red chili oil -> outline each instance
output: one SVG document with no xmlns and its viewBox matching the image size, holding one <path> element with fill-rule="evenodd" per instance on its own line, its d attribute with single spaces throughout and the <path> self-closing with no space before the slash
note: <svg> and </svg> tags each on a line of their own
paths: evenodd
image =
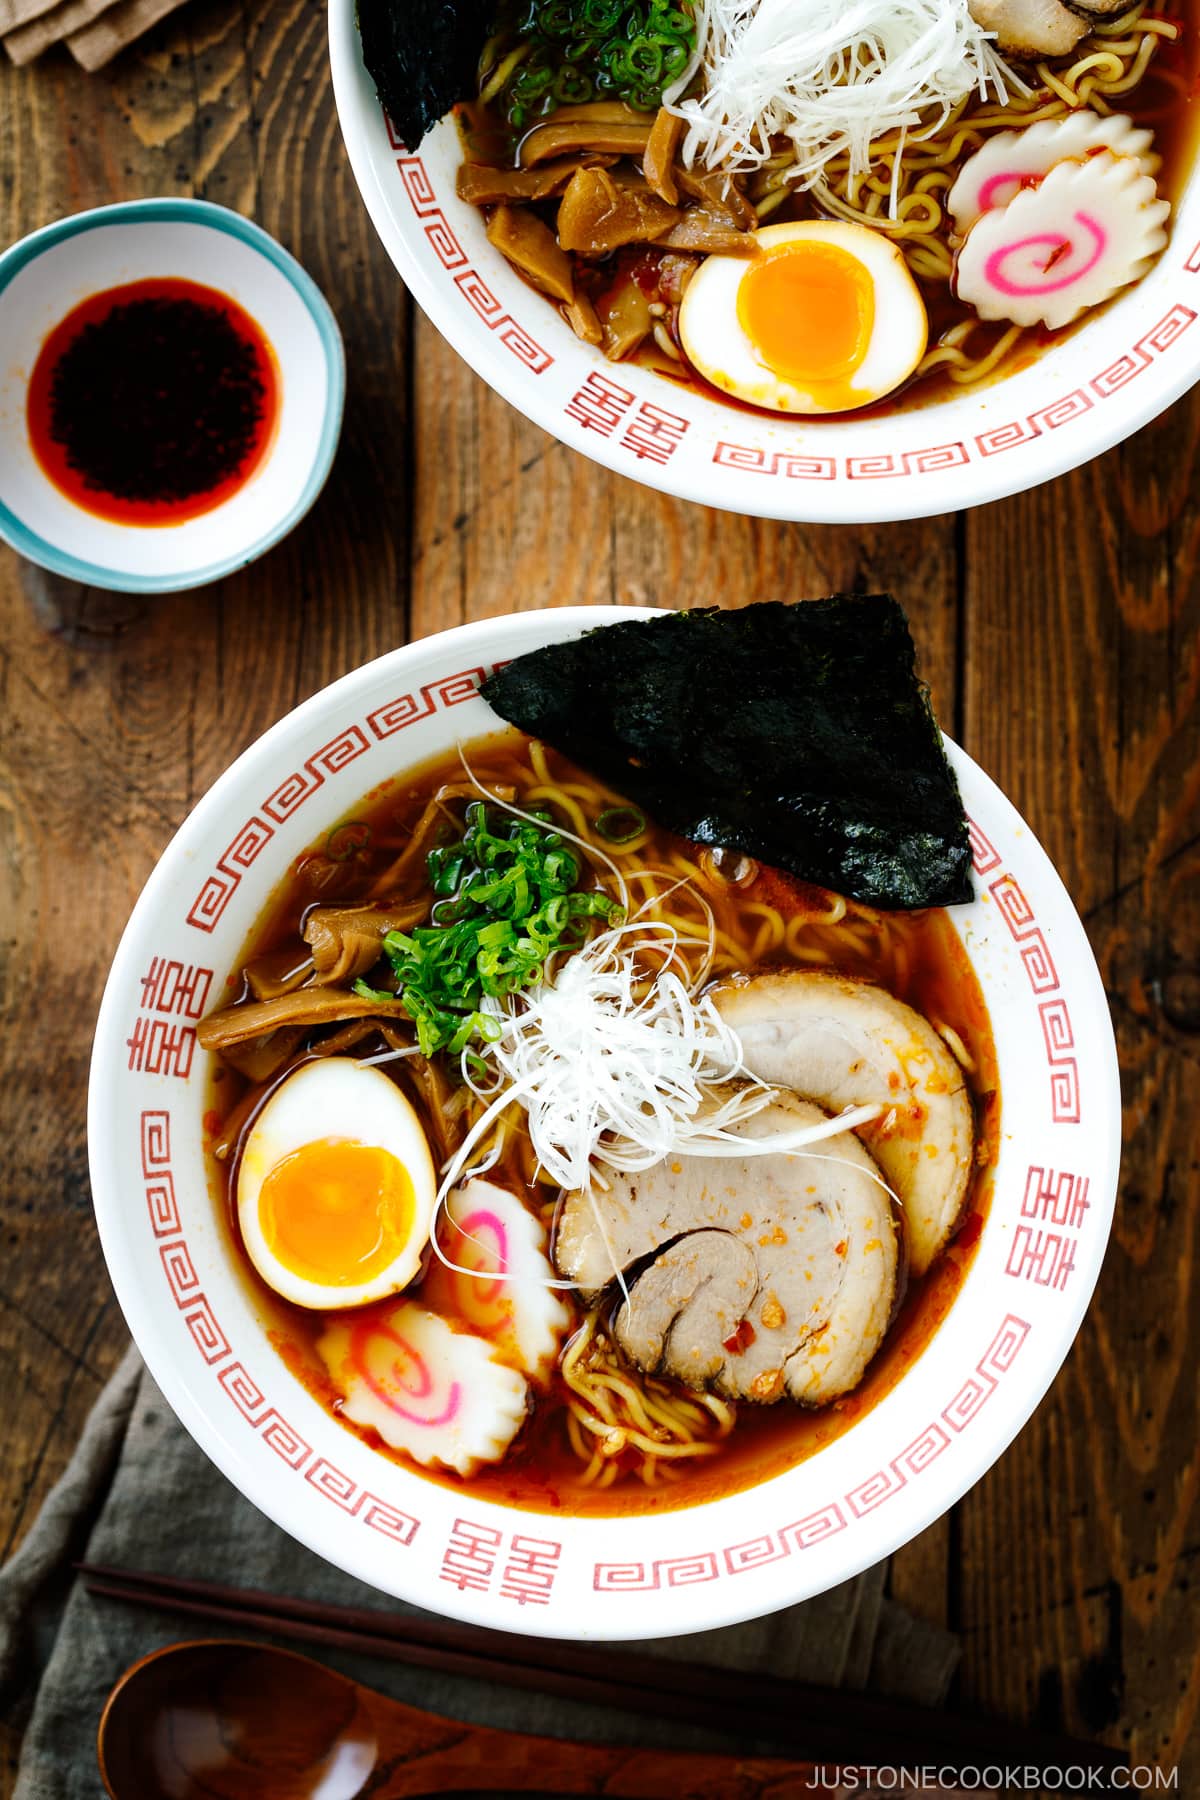
<svg viewBox="0 0 1200 1800">
<path fill-rule="evenodd" d="M 275 354 L 263 331 L 243 308 L 220 291 L 185 279 L 153 277 L 90 295 L 54 328 L 41 347 L 28 389 L 27 420 L 31 444 L 46 475 L 72 502 L 111 522 L 148 526 L 177 524 L 207 513 L 239 491 L 262 464 L 278 424 L 280 382 Z"/>
</svg>

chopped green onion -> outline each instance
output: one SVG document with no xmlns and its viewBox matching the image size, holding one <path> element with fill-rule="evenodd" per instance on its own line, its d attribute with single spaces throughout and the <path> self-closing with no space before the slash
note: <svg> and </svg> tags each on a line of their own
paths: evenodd
<svg viewBox="0 0 1200 1800">
<path fill-rule="evenodd" d="M 661 102 L 663 92 L 686 68 L 695 46 L 696 24 L 688 11 L 671 0 L 511 0 L 505 37 L 515 52 L 507 58 L 508 79 L 490 81 L 488 99 L 496 98 L 516 130 L 549 115 L 559 105 L 587 103 L 597 99 L 618 99 L 641 111 L 655 111 Z"/>
<path fill-rule="evenodd" d="M 501 814 L 495 822 L 484 803 L 474 801 L 466 810 L 466 828 L 460 841 L 430 851 L 426 866 L 435 898 L 426 924 L 384 935 L 383 952 L 396 980 L 396 993 L 386 993 L 359 980 L 354 990 L 366 997 L 400 999 L 416 1027 L 419 1047 L 427 1057 L 440 1050 L 467 1057 L 468 1066 L 474 1067 L 472 1044 L 495 1041 L 501 1029 L 495 1017 L 480 1010 L 481 998 L 499 999 L 542 982 L 547 961 L 558 953 L 576 950 L 586 941 L 592 920 L 612 924 L 623 916 L 619 905 L 602 892 L 578 890 L 584 865 L 543 812 L 529 819 Z"/>
<path fill-rule="evenodd" d="M 645 817 L 639 809 L 628 804 L 605 809 L 595 820 L 595 830 L 609 842 L 618 846 L 631 842 L 645 831 L 647 822 Z"/>
<path fill-rule="evenodd" d="M 553 98 L 558 105 L 569 105 L 584 104 L 592 98 L 595 90 L 591 79 L 585 72 L 568 64 L 560 68 L 554 79 L 551 91 Z"/>
<path fill-rule="evenodd" d="M 482 947 L 489 947 L 514 941 L 515 935 L 511 924 L 507 919 L 483 927 L 477 931 L 477 942 Z"/>
<path fill-rule="evenodd" d="M 350 860 L 370 844 L 372 833 L 369 823 L 362 820 L 349 820 L 337 825 L 329 832 L 325 846 L 326 854 L 333 862 L 344 862 Z"/>
<path fill-rule="evenodd" d="M 397 997 L 395 992 L 373 987 L 362 978 L 358 978 L 352 985 L 352 991 L 361 997 L 378 1002 L 394 1002 Z"/>
</svg>

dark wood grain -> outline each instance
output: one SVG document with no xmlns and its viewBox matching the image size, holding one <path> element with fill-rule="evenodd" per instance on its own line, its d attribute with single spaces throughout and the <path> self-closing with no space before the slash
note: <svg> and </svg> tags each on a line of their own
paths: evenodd
<svg viewBox="0 0 1200 1800">
<path fill-rule="evenodd" d="M 739 1732 L 828 1764 L 852 1752 L 862 1763 L 925 1763 L 941 1759 L 1011 1768 L 1079 1766 L 1104 1771 L 1128 1767 L 1125 1751 L 1101 1743 L 1031 1732 L 1010 1721 L 968 1717 L 850 1690 L 814 1686 L 759 1670 L 741 1670 L 646 1654 L 627 1644 L 616 1661 L 608 1646 L 516 1636 L 441 1619 L 389 1615 L 384 1607 L 356 1608 L 83 1562 L 77 1567 L 89 1594 L 251 1635 L 342 1649 L 561 1698 L 590 1700 L 633 1715 L 710 1726 L 716 1712 L 737 1720 Z"/>
<path fill-rule="evenodd" d="M 1084 912 L 1115 1008 L 1124 1075 L 1126 1161 L 1113 1245 L 1079 1344 L 1031 1426 L 963 1504 L 893 1559 L 892 1591 L 910 1607 L 963 1632 L 961 1702 L 1053 1728 L 1102 1733 L 1148 1760 L 1182 1761 L 1181 1793 L 1200 1773 L 1189 1739 L 1200 1694 L 1200 1614 L 1190 1588 L 1199 1552 L 1196 1280 L 1200 1095 L 1200 504 L 1195 477 L 1200 405 L 1188 403 L 1086 471 L 966 518 L 857 530 L 773 524 L 707 512 L 646 492 L 562 449 L 484 388 L 408 305 L 353 188 L 331 104 L 321 7 L 298 0 L 194 0 L 102 76 L 86 77 L 60 54 L 19 73 L 0 61 L 0 239 L 6 242 L 72 209 L 155 193 L 196 193 L 254 215 L 296 253 L 327 293 L 346 335 L 349 381 L 345 434 L 328 490 L 292 538 L 250 571 L 194 595 L 136 600 L 82 592 L 0 554 L 0 980 L 6 1028 L 0 1039 L 0 1190 L 5 1252 L 0 1274 L 0 1379 L 7 1402 L 0 1476 L 0 1546 L 20 1541 L 125 1340 L 90 1224 L 84 1137 L 86 1060 L 105 969 L 136 893 L 174 828 L 221 769 L 274 719 L 321 684 L 409 636 L 516 608 L 616 600 L 686 605 L 891 587 L 907 605 L 940 714 L 1031 820 Z M 0 1728 L 11 1769 L 21 1719 Z"/>
</svg>

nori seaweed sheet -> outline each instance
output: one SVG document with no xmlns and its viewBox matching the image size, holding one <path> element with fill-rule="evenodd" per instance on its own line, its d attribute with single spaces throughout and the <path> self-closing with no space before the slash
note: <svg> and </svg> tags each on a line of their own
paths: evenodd
<svg viewBox="0 0 1200 1800">
<path fill-rule="evenodd" d="M 903 609 L 891 596 L 838 596 L 798 604 L 758 603 L 737 611 L 702 609 L 602 626 L 580 638 L 522 655 L 483 684 L 482 694 L 501 717 L 547 742 L 639 804 L 658 823 L 700 844 L 735 849 L 815 884 L 884 909 L 907 909 L 969 902 L 973 897 L 966 819 L 926 691 L 916 677 L 914 648 Z"/>
<path fill-rule="evenodd" d="M 364 63 L 400 139 L 410 151 L 415 151 L 422 138 L 456 103 L 473 93 L 478 62 L 496 0 L 358 0 L 358 20 Z"/>
</svg>

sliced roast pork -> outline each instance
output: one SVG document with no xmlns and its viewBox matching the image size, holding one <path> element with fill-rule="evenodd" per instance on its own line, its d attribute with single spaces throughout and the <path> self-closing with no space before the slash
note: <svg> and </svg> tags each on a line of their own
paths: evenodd
<svg viewBox="0 0 1200 1800">
<path fill-rule="evenodd" d="M 592 1301 L 622 1272 L 630 1292 L 616 1310 L 613 1328 L 618 1344 L 638 1367 L 740 1399 L 770 1403 L 784 1397 L 819 1406 L 856 1387 L 888 1327 L 896 1296 L 899 1256 L 891 1203 L 870 1157 L 853 1134 L 844 1133 L 818 1143 L 812 1152 L 670 1157 L 647 1171 L 612 1177 L 607 1191 L 596 1188 L 569 1196 L 560 1219 L 553 1252 L 557 1266 Z M 762 1137 L 818 1122 L 826 1115 L 790 1094 L 783 1094 L 741 1127 L 739 1136 Z"/>
<path fill-rule="evenodd" d="M 790 970 L 734 979 L 712 991 L 719 1012 L 740 1037 L 747 1071 L 765 1082 L 790 1089 L 835 1114 L 851 1106 L 879 1103 L 888 1109 L 879 1121 L 861 1128 L 859 1133 L 904 1207 L 911 1272 L 922 1275 L 960 1221 L 974 1163 L 974 1120 L 962 1069 L 934 1028 L 916 1011 L 875 985 L 824 973 Z"/>
<path fill-rule="evenodd" d="M 1003 54 L 1020 59 L 1065 56 L 1092 27 L 1090 21 L 1079 16 L 1059 0 L 969 0 L 970 14 L 984 30 L 995 34 L 997 46 Z"/>
</svg>

